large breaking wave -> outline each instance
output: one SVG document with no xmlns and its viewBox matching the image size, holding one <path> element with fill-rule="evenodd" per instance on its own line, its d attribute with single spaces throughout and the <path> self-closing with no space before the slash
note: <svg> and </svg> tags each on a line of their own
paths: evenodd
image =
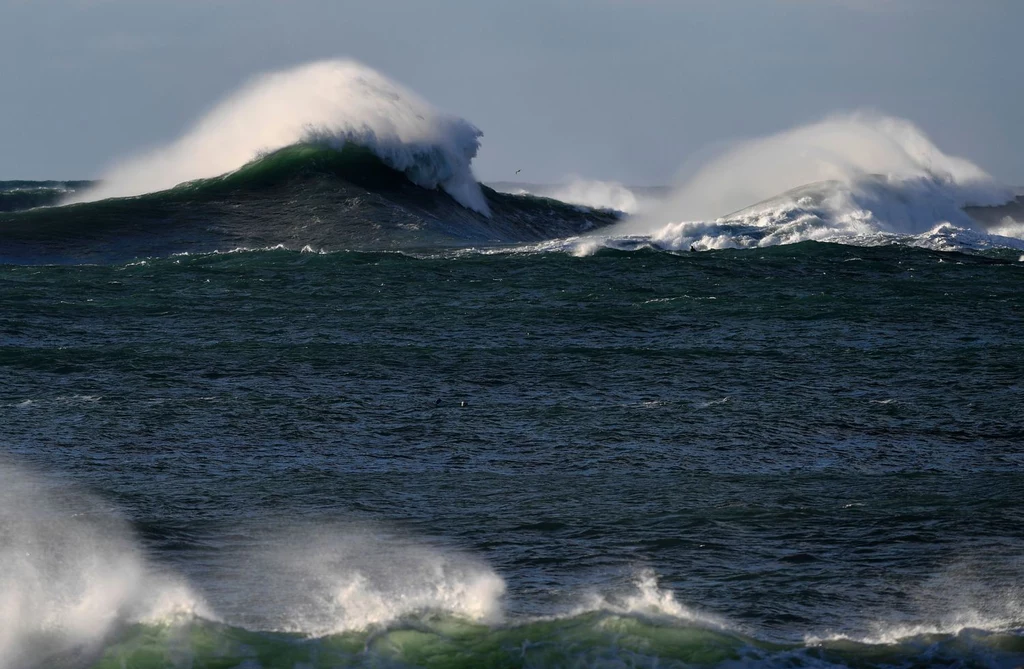
<svg viewBox="0 0 1024 669">
<path fill-rule="evenodd" d="M 73 202 L 137 195 L 171 188 L 184 182 L 219 176 L 239 168 L 263 154 L 296 144 L 319 144 L 339 149 L 350 143 L 372 150 L 386 165 L 405 174 L 412 182 L 427 189 L 442 188 L 462 205 L 487 216 L 489 207 L 469 167 L 479 148 L 480 130 L 466 120 L 440 112 L 415 94 L 368 67 L 352 61 L 330 59 L 259 77 L 214 107 L 182 137 L 172 143 L 119 163 L 105 173 L 96 188 L 73 197 Z"/>
</svg>

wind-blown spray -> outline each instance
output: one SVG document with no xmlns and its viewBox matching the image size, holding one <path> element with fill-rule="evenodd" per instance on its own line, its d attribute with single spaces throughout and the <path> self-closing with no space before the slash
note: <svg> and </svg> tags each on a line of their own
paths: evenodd
<svg viewBox="0 0 1024 669">
<path fill-rule="evenodd" d="M 962 232 L 978 225 L 962 210 L 966 206 L 993 206 L 1012 200 L 1015 193 L 969 161 L 942 153 L 922 131 L 908 121 L 866 112 L 831 117 L 822 121 L 737 145 L 704 167 L 660 204 L 612 230 L 612 236 L 642 235 L 661 247 L 685 249 L 694 243 L 699 249 L 762 246 L 810 240 L 875 243 L 895 235 L 925 235 L 947 241 L 957 235 L 975 240 L 978 231 Z M 990 232 L 1007 235 L 1008 226 Z"/>
<path fill-rule="evenodd" d="M 203 607 L 180 582 L 154 571 L 142 556 L 126 522 L 97 499 L 61 482 L 53 482 L 0 460 L 0 669 L 56 664 L 90 656 L 119 623 L 148 622 L 202 613 Z"/>
</svg>

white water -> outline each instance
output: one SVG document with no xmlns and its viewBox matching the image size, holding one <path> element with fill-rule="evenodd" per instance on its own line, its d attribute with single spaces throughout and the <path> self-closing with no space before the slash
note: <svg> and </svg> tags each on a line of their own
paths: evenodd
<svg viewBox="0 0 1024 669">
<path fill-rule="evenodd" d="M 636 573 L 626 590 L 612 593 L 592 592 L 586 596 L 582 605 L 572 610 L 571 616 L 594 611 L 606 611 L 622 615 L 638 615 L 659 618 L 666 618 L 685 623 L 723 630 L 732 629 L 731 625 L 720 617 L 691 608 L 679 602 L 672 591 L 661 588 L 656 572 L 644 568 Z"/>
<path fill-rule="evenodd" d="M 218 104 L 179 139 L 170 144 L 120 162 L 105 172 L 98 187 L 75 196 L 72 201 L 87 201 L 140 194 L 168 189 L 184 182 L 227 174 L 265 153 L 299 143 L 316 142 L 339 148 L 350 141 L 370 149 L 392 168 L 404 172 L 413 183 L 428 189 L 441 187 L 465 207 L 489 216 L 488 205 L 471 171 L 471 162 L 478 150 L 481 132 L 466 120 L 440 112 L 420 97 L 371 69 L 353 61 L 328 60 L 258 77 Z"/>
<path fill-rule="evenodd" d="M 962 211 L 965 206 L 994 206 L 1013 200 L 1014 191 L 992 179 L 986 172 L 966 159 L 946 155 L 919 129 L 906 120 L 866 113 L 852 113 L 739 144 L 704 167 L 659 204 L 600 235 L 567 244 L 576 253 L 588 253 L 601 246 L 646 244 L 673 250 L 759 247 L 813 240 L 871 245 L 896 241 L 942 249 L 1004 246 L 1024 248 L 1024 227 L 1010 219 L 990 230 L 983 229 Z"/>
<path fill-rule="evenodd" d="M 202 613 L 205 608 L 181 582 L 156 572 L 142 556 L 126 523 L 98 500 L 62 482 L 46 480 L 24 469 L 0 461 L 0 669 L 11 669 L 49 663 L 63 665 L 58 658 L 89 657 L 118 623 L 159 621 Z"/>
</svg>

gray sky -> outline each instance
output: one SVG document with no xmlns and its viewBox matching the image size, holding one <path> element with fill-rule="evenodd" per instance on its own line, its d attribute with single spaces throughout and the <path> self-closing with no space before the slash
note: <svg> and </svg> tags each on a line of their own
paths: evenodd
<svg viewBox="0 0 1024 669">
<path fill-rule="evenodd" d="M 175 138 L 206 110 L 253 74 L 329 57 L 354 57 L 400 82 L 441 108 L 469 119 L 485 132 L 475 174 L 483 180 L 517 179 L 535 182 L 558 181 L 572 175 L 637 184 L 667 183 L 680 168 L 728 141 L 770 133 L 841 110 L 868 108 L 915 121 L 945 152 L 968 157 L 1001 180 L 1024 186 L 1024 55 L 1021 48 L 1024 2 L 1009 0 L 360 0 L 0 0 L 0 178 L 93 178 L 114 159 Z"/>
</svg>

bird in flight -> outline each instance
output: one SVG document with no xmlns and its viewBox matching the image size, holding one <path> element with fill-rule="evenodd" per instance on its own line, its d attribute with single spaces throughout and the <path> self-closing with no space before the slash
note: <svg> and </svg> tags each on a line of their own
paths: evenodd
<svg viewBox="0 0 1024 669">
<path fill-rule="evenodd" d="M 518 175 L 521 171 L 521 169 L 517 169 L 516 171 L 516 175 Z"/>
</svg>

